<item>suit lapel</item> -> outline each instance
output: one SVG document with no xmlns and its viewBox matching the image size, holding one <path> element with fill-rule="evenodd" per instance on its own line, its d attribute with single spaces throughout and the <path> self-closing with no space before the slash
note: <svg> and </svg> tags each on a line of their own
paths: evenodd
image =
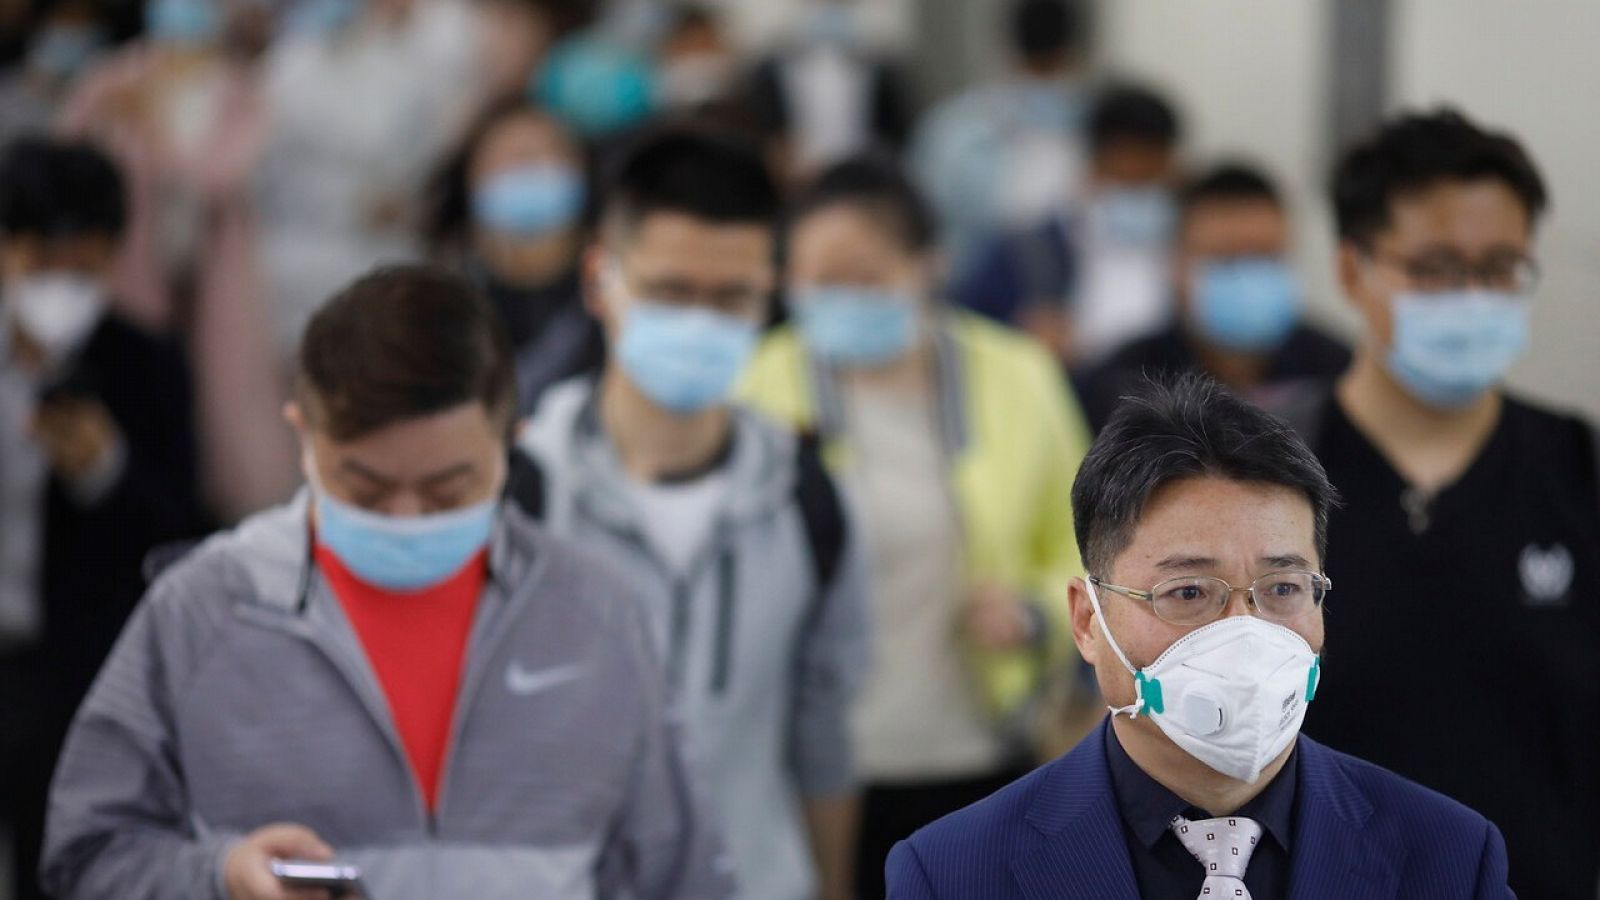
<svg viewBox="0 0 1600 900">
<path fill-rule="evenodd" d="M 1020 888 L 1021 896 L 1030 900 L 1138 900 L 1138 893 L 1114 797 L 1105 755 L 1105 722 L 1098 729 L 1055 764 L 1026 815 L 1027 821 L 1042 834 L 1043 841 L 1012 859 L 1012 871 Z"/>
<path fill-rule="evenodd" d="M 1298 792 L 1289 891 L 1290 900 L 1394 900 L 1398 895 L 1399 874 L 1393 863 L 1393 849 L 1382 844 L 1367 826 L 1374 809 L 1363 793 L 1344 773 L 1332 751 L 1303 736 L 1298 743 Z"/>
</svg>

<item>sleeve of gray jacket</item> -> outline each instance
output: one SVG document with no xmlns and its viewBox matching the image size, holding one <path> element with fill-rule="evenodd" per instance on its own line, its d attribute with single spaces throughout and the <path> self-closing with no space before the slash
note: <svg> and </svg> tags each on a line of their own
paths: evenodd
<svg viewBox="0 0 1600 900">
<path fill-rule="evenodd" d="M 663 667 L 650 645 L 642 602 L 634 601 L 622 627 L 622 653 L 633 661 L 633 684 L 626 687 L 640 698 L 635 719 L 640 725 L 636 755 L 625 802 L 599 864 L 599 897 L 647 900 L 718 900 L 736 895 L 731 858 L 727 855 L 720 826 L 702 781 L 692 770 L 682 727 L 668 699 Z M 618 715 L 620 708 L 606 711 L 607 715 Z"/>
<path fill-rule="evenodd" d="M 216 878 L 221 857 L 235 835 L 197 835 L 187 813 L 183 778 L 177 762 L 173 724 L 175 687 L 206 639 L 194 626 L 180 621 L 174 578 L 164 578 L 134 613 L 77 715 L 59 761 L 51 793 L 41 877 L 48 892 L 65 900 L 189 900 L 221 897 Z"/>
<path fill-rule="evenodd" d="M 854 790 L 857 785 L 853 765 L 854 746 L 850 725 L 852 706 L 867 668 L 870 650 L 869 591 L 865 547 L 857 521 L 846 505 L 843 525 L 845 532 L 840 559 L 830 585 L 820 585 L 798 647 L 796 680 L 789 733 L 789 756 L 799 789 L 807 796 L 836 795 Z"/>
</svg>

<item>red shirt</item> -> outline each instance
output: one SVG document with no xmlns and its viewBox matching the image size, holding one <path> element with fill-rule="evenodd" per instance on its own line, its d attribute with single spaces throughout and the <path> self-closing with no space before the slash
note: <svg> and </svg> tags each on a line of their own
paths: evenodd
<svg viewBox="0 0 1600 900">
<path fill-rule="evenodd" d="M 487 578 L 487 551 L 480 552 L 463 569 L 439 585 L 414 593 L 393 592 L 361 581 L 320 543 L 315 550 L 318 563 L 357 634 L 387 698 L 393 718 L 429 812 L 435 808 L 474 610 Z"/>
</svg>

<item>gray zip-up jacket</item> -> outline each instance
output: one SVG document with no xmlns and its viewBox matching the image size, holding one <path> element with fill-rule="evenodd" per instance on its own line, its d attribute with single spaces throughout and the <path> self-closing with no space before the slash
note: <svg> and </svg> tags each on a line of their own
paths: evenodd
<svg viewBox="0 0 1600 900">
<path fill-rule="evenodd" d="M 805 797 L 843 794 L 855 788 L 848 717 L 869 653 L 865 570 L 858 531 L 848 527 L 830 585 L 821 585 L 797 495 L 796 439 L 786 430 L 750 412 L 736 409 L 731 450 L 722 467 L 728 483 L 713 525 L 685 575 L 670 571 L 644 536 L 637 501 L 611 443 L 598 426 L 592 385 L 571 381 L 547 392 L 539 412 L 517 440 L 542 473 L 545 519 L 552 530 L 600 553 L 647 592 L 655 637 L 684 717 L 692 752 L 721 814 L 742 896 L 751 900 L 802 900 L 815 896 L 816 884 L 801 803 Z"/>
<path fill-rule="evenodd" d="M 294 822 L 310 827 L 335 848 L 338 859 L 360 865 L 376 900 L 467 898 L 721 898 L 731 891 L 727 860 L 685 768 L 639 596 L 583 552 L 551 537 L 506 503 L 489 549 L 490 576 L 473 622 L 437 808 L 428 813 L 390 715 L 386 698 L 340 605 L 310 560 L 305 496 L 206 542 L 160 577 L 133 616 L 73 724 L 52 789 L 43 872 L 46 887 L 65 900 L 187 900 L 220 897 L 220 864 L 235 839 L 271 822 Z"/>
</svg>

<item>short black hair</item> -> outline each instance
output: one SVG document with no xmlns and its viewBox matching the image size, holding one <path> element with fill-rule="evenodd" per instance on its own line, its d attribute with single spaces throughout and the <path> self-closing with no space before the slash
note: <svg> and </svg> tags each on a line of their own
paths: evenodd
<svg viewBox="0 0 1600 900">
<path fill-rule="evenodd" d="M 509 438 L 516 402 L 511 345 L 495 311 L 465 278 L 437 265 L 411 264 L 379 268 L 361 277 L 333 296 L 310 320 L 299 347 L 298 390 L 304 408 L 317 427 L 339 441 L 356 439 L 398 422 L 440 412 L 470 401 L 480 402 Z"/>
<path fill-rule="evenodd" d="M 1280 207 L 1283 205 L 1281 194 L 1272 179 L 1262 170 L 1247 163 L 1232 161 L 1217 164 L 1186 181 L 1178 192 L 1179 215 L 1185 217 L 1196 207 L 1209 202 L 1234 202 L 1257 201 Z"/>
<path fill-rule="evenodd" d="M 1460 182 L 1490 179 L 1501 181 L 1518 196 L 1532 224 L 1548 204 L 1545 185 L 1534 163 L 1520 143 L 1507 133 L 1484 130 L 1455 109 L 1441 108 L 1425 113 L 1404 113 L 1383 123 L 1374 134 L 1349 148 L 1336 166 L 1330 185 L 1339 238 L 1365 246 L 1390 223 L 1391 204 L 1398 198 L 1451 181 Z"/>
<path fill-rule="evenodd" d="M 1116 84 L 1104 88 L 1096 97 L 1088 118 L 1088 138 L 1091 150 L 1097 151 L 1113 141 L 1136 141 L 1168 147 L 1176 146 L 1181 135 L 1181 125 L 1178 114 L 1171 103 L 1154 90 L 1134 84 Z"/>
<path fill-rule="evenodd" d="M 88 143 L 70 142 L 41 137 L 24 137 L 10 143 L 0 155 L 0 231 L 7 235 L 46 238 L 89 236 L 120 238 L 126 226 L 127 210 L 124 181 L 115 164 L 102 152 Z"/>
<path fill-rule="evenodd" d="M 675 123 L 654 128 L 639 136 L 622 154 L 608 174 L 601 203 L 601 221 L 621 220 L 634 225 L 652 213 L 679 213 L 720 225 L 773 223 L 780 206 L 779 190 L 755 143 L 732 131 L 689 123 Z"/>
<path fill-rule="evenodd" d="M 907 249 L 920 253 L 933 247 L 938 238 L 936 218 L 925 198 L 900 166 L 888 159 L 877 156 L 861 156 L 837 164 L 825 171 L 797 194 L 789 208 L 785 223 L 790 229 L 808 215 L 833 206 L 856 207 L 878 220 L 898 238 Z"/>
<path fill-rule="evenodd" d="M 1191 373 L 1173 378 L 1149 381 L 1139 393 L 1123 399 L 1081 464 L 1071 493 L 1077 544 L 1088 572 L 1104 577 L 1116 556 L 1126 548 L 1149 499 L 1164 485 L 1189 478 L 1213 476 L 1239 481 L 1281 485 L 1304 493 L 1313 510 L 1317 556 L 1325 560 L 1328 519 L 1339 498 L 1322 465 L 1302 439 L 1286 424 L 1252 404 L 1237 397 L 1207 376 Z"/>
<path fill-rule="evenodd" d="M 1087 28 L 1087 17 L 1081 0 L 1018 0 L 1010 11 L 1010 40 L 1017 53 L 1025 60 L 1044 60 L 1057 55 L 1078 51 L 1083 44 Z"/>
</svg>

